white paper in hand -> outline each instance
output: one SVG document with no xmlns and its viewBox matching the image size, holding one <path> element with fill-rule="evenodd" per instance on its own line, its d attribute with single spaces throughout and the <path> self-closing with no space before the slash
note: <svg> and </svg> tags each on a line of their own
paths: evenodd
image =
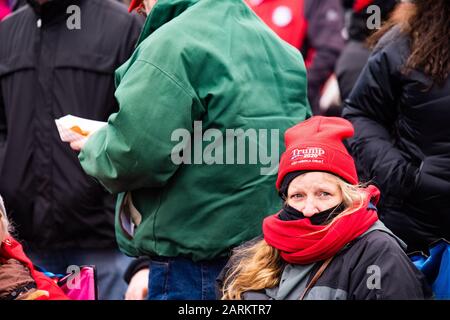
<svg viewBox="0 0 450 320">
<path fill-rule="evenodd" d="M 82 140 L 84 139 L 107 124 L 107 122 L 96 121 L 69 115 L 63 117 L 55 120 L 61 140 L 65 142 L 72 142 Z"/>
</svg>

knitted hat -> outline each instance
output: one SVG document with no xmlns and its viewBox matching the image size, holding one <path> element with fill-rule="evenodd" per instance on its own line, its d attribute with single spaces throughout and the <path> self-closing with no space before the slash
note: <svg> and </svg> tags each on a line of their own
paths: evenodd
<svg viewBox="0 0 450 320">
<path fill-rule="evenodd" d="M 374 5 L 378 7 L 380 9 L 381 13 L 381 19 L 384 20 L 387 16 L 394 8 L 396 5 L 398 1 L 396 0 L 355 0 L 353 3 L 353 12 L 360 14 L 366 15 L 370 15 L 374 13 L 372 12 L 366 12 L 366 10 L 369 6 Z"/>
<path fill-rule="evenodd" d="M 356 0 L 355 2 L 354 0 L 353 8 L 354 12 L 360 12 L 364 9 L 366 8 L 374 2 L 373 0 Z"/>
<path fill-rule="evenodd" d="M 143 4 L 143 0 L 132 0 L 128 9 L 129 12 L 131 12 L 135 9 L 139 7 Z"/>
<path fill-rule="evenodd" d="M 354 129 L 351 123 L 343 118 L 333 117 L 315 116 L 288 129 L 285 134 L 285 139 L 286 151 L 282 154 L 279 166 L 278 177 L 276 183 L 276 187 L 279 191 L 284 178 L 288 173 L 296 171 L 323 171 L 332 173 L 342 178 L 346 181 L 354 185 L 358 183 L 358 179 L 354 161 L 343 144 L 343 140 L 353 135 Z"/>
</svg>

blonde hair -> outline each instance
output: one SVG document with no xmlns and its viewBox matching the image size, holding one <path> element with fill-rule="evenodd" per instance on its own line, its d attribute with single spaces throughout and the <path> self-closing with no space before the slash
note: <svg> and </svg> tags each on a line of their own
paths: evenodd
<svg viewBox="0 0 450 320">
<path fill-rule="evenodd" d="M 225 280 L 222 288 L 223 294 L 222 300 L 238 300 L 242 299 L 242 293 L 248 291 L 254 291 L 273 287 L 277 285 L 283 269 L 283 264 L 277 249 L 269 245 L 263 239 L 249 247 L 243 248 L 239 248 L 232 254 L 231 263 L 236 262 L 236 264 L 229 270 L 225 276 Z"/>
<path fill-rule="evenodd" d="M 9 232 L 10 226 L 7 218 L 5 213 L 0 209 L 0 242 L 4 240 L 9 234 Z"/>
<path fill-rule="evenodd" d="M 234 251 L 230 261 L 232 266 L 225 276 L 222 291 L 223 295 L 222 300 L 238 300 L 242 299 L 242 294 L 247 291 L 256 291 L 274 287 L 279 284 L 280 278 L 284 267 L 284 263 L 281 258 L 279 250 L 271 246 L 263 239 L 251 246 L 238 248 Z M 343 199 L 343 203 L 345 207 L 344 211 L 337 215 L 321 232 L 327 230 L 341 218 L 358 210 L 362 207 L 368 195 L 360 190 L 366 186 L 361 184 L 357 185 L 351 185 L 335 175 L 329 175 L 334 177 L 342 193 Z"/>
<path fill-rule="evenodd" d="M 12 227 L 8 220 L 6 213 L 6 210 L 4 206 L 3 200 L 0 195 L 0 242 L 4 240 L 7 236 L 9 236 L 12 230 Z"/>
</svg>

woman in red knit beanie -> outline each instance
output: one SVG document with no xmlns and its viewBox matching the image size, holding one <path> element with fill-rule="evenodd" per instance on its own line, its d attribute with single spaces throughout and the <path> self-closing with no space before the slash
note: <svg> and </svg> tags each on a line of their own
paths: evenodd
<svg viewBox="0 0 450 320">
<path fill-rule="evenodd" d="M 380 194 L 378 189 L 371 185 L 364 187 L 359 184 L 354 162 L 343 144 L 343 140 L 353 135 L 353 127 L 346 119 L 317 116 L 288 129 L 285 135 L 286 150 L 281 157 L 276 187 L 284 202 L 284 207 L 277 213 L 266 218 L 263 223 L 263 238 L 253 240 L 236 249 L 228 264 L 223 271 L 219 280 L 223 299 L 324 299 L 328 300 L 355 299 L 429 299 L 432 293 L 422 274 L 412 263 L 404 252 L 404 243 L 378 220 L 376 207 Z"/>
</svg>

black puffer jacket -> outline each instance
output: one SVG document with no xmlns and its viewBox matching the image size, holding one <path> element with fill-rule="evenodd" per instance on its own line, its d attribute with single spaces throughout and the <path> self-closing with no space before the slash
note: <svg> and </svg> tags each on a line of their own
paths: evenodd
<svg viewBox="0 0 450 320">
<path fill-rule="evenodd" d="M 410 42 L 408 36 L 401 34 L 397 26 L 383 37 L 365 67 L 344 107 L 343 116 L 351 121 L 355 128 L 355 135 L 349 142 L 361 179 L 371 180 L 381 188 L 382 197 L 379 206 L 380 217 L 391 230 L 408 244 L 408 251 L 427 248 L 428 244 L 441 237 L 450 238 L 450 78 L 441 86 L 434 85 L 427 91 L 433 82 L 420 71 L 414 70 L 406 74 L 402 71 L 407 58 L 410 54 Z"/>
<path fill-rule="evenodd" d="M 17 226 L 18 236 L 33 246 L 51 248 L 99 248 L 116 246 L 114 234 L 114 199 L 95 181 L 84 173 L 75 154 L 66 143 L 62 143 L 53 119 L 69 114 L 92 119 L 105 121 L 111 113 L 119 109 L 114 97 L 114 71 L 132 54 L 142 23 L 137 17 L 128 14 L 125 6 L 115 1 L 103 0 L 52 0 L 41 5 L 35 0 L 27 0 L 31 5 L 24 6 L 0 23 L 0 190 L 10 216 Z M 69 5 L 79 5 L 81 29 L 71 29 L 67 27 Z"/>
<path fill-rule="evenodd" d="M 335 71 L 338 81 L 341 98 L 344 102 L 348 97 L 369 57 L 371 52 L 365 43 L 366 39 L 375 31 L 367 28 L 367 23 L 373 14 L 373 12 L 367 13 L 367 7 L 359 12 L 355 12 L 352 8 L 355 1 L 343 1 L 343 4 L 351 11 L 348 18 L 347 27 L 349 40 L 338 59 L 335 67 Z M 393 10 L 396 4 L 396 0 L 375 0 L 367 6 L 375 5 L 380 8 L 381 18 L 382 22 L 387 18 L 389 13 Z"/>
</svg>

